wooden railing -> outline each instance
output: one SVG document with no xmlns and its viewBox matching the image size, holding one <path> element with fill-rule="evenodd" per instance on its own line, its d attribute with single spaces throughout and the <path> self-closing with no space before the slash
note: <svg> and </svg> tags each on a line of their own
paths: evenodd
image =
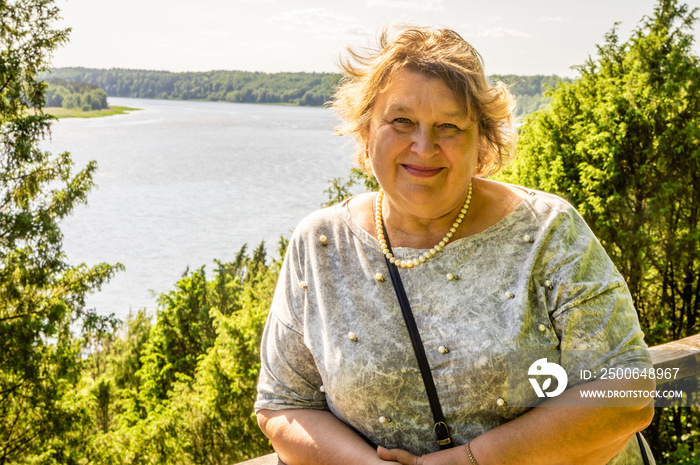
<svg viewBox="0 0 700 465">
<path fill-rule="evenodd" d="M 700 334 L 676 341 L 648 348 L 655 368 L 680 368 L 676 379 L 686 378 L 700 374 Z M 243 462 L 237 465 L 285 465 L 278 458 L 275 453 Z M 656 381 L 658 386 L 673 380 L 665 379 L 661 379 Z"/>
</svg>

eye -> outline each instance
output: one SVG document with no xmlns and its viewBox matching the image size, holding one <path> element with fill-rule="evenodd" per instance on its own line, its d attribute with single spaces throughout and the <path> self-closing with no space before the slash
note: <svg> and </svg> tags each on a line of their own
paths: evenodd
<svg viewBox="0 0 700 465">
<path fill-rule="evenodd" d="M 437 131 L 441 134 L 445 136 L 452 136 L 457 135 L 461 133 L 461 129 L 456 124 L 450 123 L 445 123 L 437 125 Z"/>
<path fill-rule="evenodd" d="M 410 124 L 412 123 L 410 119 L 402 117 L 398 117 L 393 120 L 393 122 L 401 124 Z"/>
<path fill-rule="evenodd" d="M 440 125 L 440 128 L 447 129 L 454 129 L 452 130 L 460 129 L 455 124 L 449 123 L 445 123 Z"/>
</svg>

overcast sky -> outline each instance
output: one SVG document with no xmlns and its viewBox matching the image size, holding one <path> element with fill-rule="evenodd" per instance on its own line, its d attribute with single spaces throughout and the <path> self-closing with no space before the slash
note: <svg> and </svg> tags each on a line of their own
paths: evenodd
<svg viewBox="0 0 700 465">
<path fill-rule="evenodd" d="M 57 0 L 65 26 L 72 28 L 69 44 L 55 54 L 53 65 L 57 67 L 74 66 L 105 68 L 111 67 L 182 71 L 233 70 L 274 72 L 285 71 L 313 71 L 336 72 L 335 60 L 346 46 L 365 46 L 373 42 L 382 27 L 394 22 L 451 28 L 458 32 L 481 52 L 489 74 L 555 74 L 574 77 L 571 65 L 581 64 L 603 42 L 605 33 L 620 21 L 619 35 L 626 40 L 644 15 L 652 15 L 655 0 L 518 0 L 481 1 L 463 0 L 203 0 Z M 691 7 L 700 7 L 700 0 L 686 1 Z M 695 24 L 696 37 L 700 31 L 700 24 Z M 699 50 L 696 38 L 695 50 Z"/>
</svg>

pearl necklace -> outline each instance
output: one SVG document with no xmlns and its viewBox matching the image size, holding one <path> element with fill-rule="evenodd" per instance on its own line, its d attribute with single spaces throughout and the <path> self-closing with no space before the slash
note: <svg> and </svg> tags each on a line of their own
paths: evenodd
<svg viewBox="0 0 700 465">
<path fill-rule="evenodd" d="M 404 268 L 412 268 L 418 266 L 434 256 L 443 249 L 453 236 L 463 220 L 469 208 L 472 194 L 472 183 L 470 182 L 467 196 L 463 206 L 449 231 L 438 244 L 418 257 L 411 260 L 398 260 L 393 254 L 387 243 L 383 229 L 382 210 L 384 192 L 381 188 L 377 197 L 375 211 L 375 221 L 377 237 L 382 251 L 388 260 L 397 267 Z"/>
</svg>

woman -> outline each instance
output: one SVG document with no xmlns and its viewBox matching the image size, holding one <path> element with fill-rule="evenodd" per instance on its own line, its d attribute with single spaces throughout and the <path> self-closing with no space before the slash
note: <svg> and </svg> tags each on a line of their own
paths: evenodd
<svg viewBox="0 0 700 465">
<path fill-rule="evenodd" d="M 648 368 L 650 363 L 627 288 L 597 240 L 571 206 L 554 196 L 482 178 L 503 165 L 513 150 L 515 136 L 511 126 L 512 98 L 503 85 L 488 85 L 478 53 L 453 31 L 409 27 L 392 36 L 384 32 L 377 52 L 350 55 L 359 64 L 343 63 L 348 78 L 337 92 L 334 106 L 348 123 L 338 131 L 357 138 L 359 165 L 376 176 L 382 191 L 358 196 L 309 216 L 296 228 L 286 256 L 263 339 L 257 413 L 260 426 L 286 464 L 466 464 L 643 463 L 634 433 L 648 426 L 654 411 L 647 398 L 631 401 L 623 408 L 573 407 L 552 408 L 580 400 L 580 384 L 534 408 L 509 406 L 508 373 L 504 353 L 527 350 L 588 349 L 597 356 L 583 364 L 561 358 L 570 378 L 581 369 L 612 367 Z M 414 315 L 455 447 L 440 451 L 433 436 L 431 411 L 416 360 L 386 266 L 398 266 Z M 625 382 L 597 380 L 584 386 L 626 388 Z"/>
</svg>

